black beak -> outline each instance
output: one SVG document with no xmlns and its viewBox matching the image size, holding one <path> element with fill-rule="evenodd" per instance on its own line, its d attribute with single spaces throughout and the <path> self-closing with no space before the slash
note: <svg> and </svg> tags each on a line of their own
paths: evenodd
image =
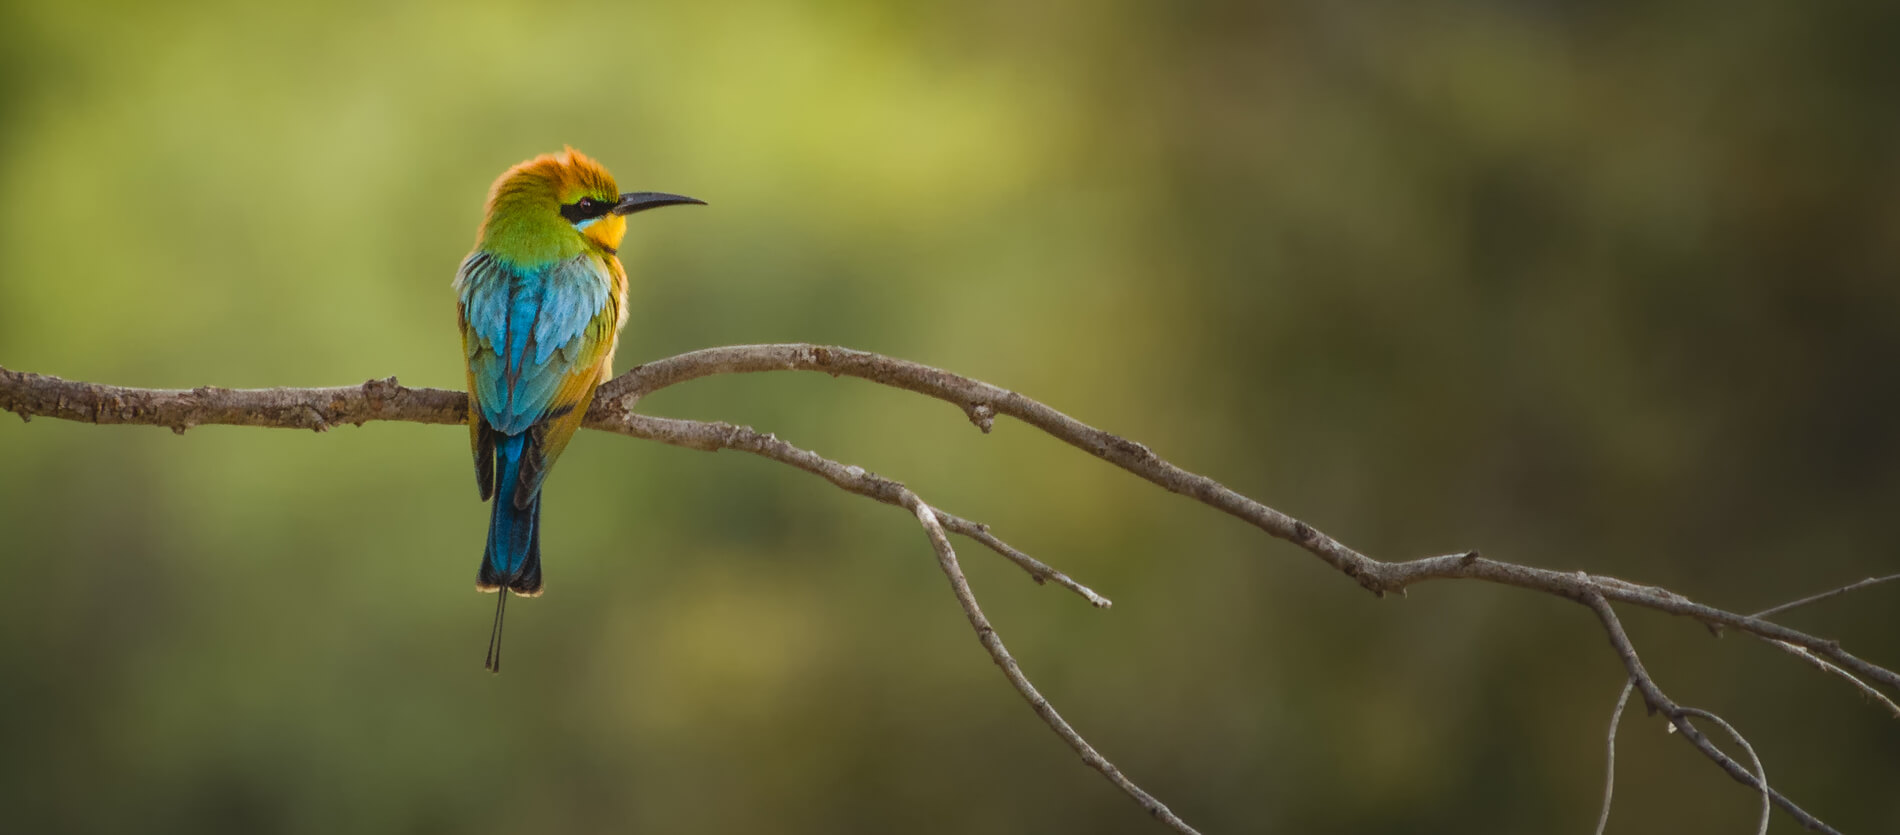
<svg viewBox="0 0 1900 835">
<path fill-rule="evenodd" d="M 649 209 L 671 205 L 692 204 L 705 205 L 704 201 L 694 198 L 675 194 L 655 192 L 635 192 L 622 194 L 618 202 L 612 209 L 613 214 L 622 216 Z"/>
</svg>

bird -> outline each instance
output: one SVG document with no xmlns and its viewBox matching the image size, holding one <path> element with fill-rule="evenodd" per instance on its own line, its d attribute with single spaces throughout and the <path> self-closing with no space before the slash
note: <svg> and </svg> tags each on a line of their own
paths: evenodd
<svg viewBox="0 0 1900 835">
<path fill-rule="evenodd" d="M 598 386 L 610 377 L 618 334 L 627 317 L 628 277 L 618 255 L 629 215 L 656 207 L 705 203 L 695 198 L 660 192 L 619 192 L 613 177 L 601 164 L 569 146 L 560 153 L 539 155 L 508 168 L 491 185 L 475 246 L 458 267 L 453 283 L 468 380 L 467 419 L 480 497 L 493 505 L 476 588 L 499 594 L 484 668 L 497 674 L 507 596 L 536 597 L 544 590 L 539 539 L 543 481 L 581 424 Z"/>
</svg>

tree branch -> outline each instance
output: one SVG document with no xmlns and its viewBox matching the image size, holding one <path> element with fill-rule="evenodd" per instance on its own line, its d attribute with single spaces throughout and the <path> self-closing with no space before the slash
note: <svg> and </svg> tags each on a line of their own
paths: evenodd
<svg viewBox="0 0 1900 835">
<path fill-rule="evenodd" d="M 818 371 L 836 376 L 850 376 L 930 396 L 957 405 L 982 431 L 989 432 L 996 415 L 1009 415 L 1174 493 L 1185 495 L 1240 518 L 1271 535 L 1301 547 L 1377 594 L 1403 591 L 1412 584 L 1435 579 L 1476 579 L 1573 597 L 1581 591 L 1573 574 L 1483 559 L 1475 552 L 1386 563 L 1367 557 L 1305 523 L 1243 495 L 1214 480 L 1175 466 L 1144 446 L 1083 423 L 1037 401 L 1005 389 L 925 365 L 846 348 L 800 344 L 712 347 L 641 365 L 601 387 L 596 403 L 618 397 L 628 413 L 644 395 L 665 387 L 711 375 L 786 370 Z M 1600 592 L 1610 599 L 1698 619 L 1706 624 L 1734 627 L 1766 639 L 1779 640 L 1809 649 L 1854 672 L 1900 690 L 1900 675 L 1847 654 L 1837 644 L 1759 619 L 1704 606 L 1665 589 L 1601 577 Z"/>
<path fill-rule="evenodd" d="M 839 347 L 785 344 L 718 347 L 686 353 L 636 367 L 602 386 L 586 418 L 587 427 L 699 450 L 734 449 L 770 458 L 824 478 L 844 490 L 912 511 L 923 525 L 952 588 L 983 645 L 1017 690 L 1056 733 L 1095 768 L 1164 823 L 1182 832 L 1194 831 L 1092 749 L 1029 683 L 977 607 L 945 532 L 971 537 L 1017 564 L 1039 582 L 1052 581 L 1102 608 L 1109 600 L 993 536 L 985 526 L 929 506 L 901 483 L 823 457 L 748 427 L 641 415 L 632 411 L 641 398 L 663 388 L 709 375 L 794 370 L 851 376 L 955 404 L 982 431 L 989 432 L 997 415 L 1010 416 L 1161 487 L 1217 508 L 1309 552 L 1379 596 L 1437 578 L 1479 580 L 1547 593 L 1585 604 L 1596 614 L 1651 710 L 1664 712 L 1681 734 L 1738 782 L 1755 789 L 1812 830 L 1835 831 L 1766 785 L 1765 780 L 1722 753 L 1688 722 L 1692 716 L 1721 720 L 1670 701 L 1644 671 L 1610 604 L 1623 603 L 1695 619 L 1714 630 L 1726 627 L 1742 630 L 1842 678 L 1894 710 L 1875 684 L 1900 690 L 1900 674 L 1847 653 L 1838 643 L 1769 622 L 1765 616 L 1896 578 L 1873 578 L 1749 616 L 1706 606 L 1663 588 L 1488 559 L 1474 551 L 1395 562 L 1378 561 L 1348 547 L 1310 525 L 1158 457 L 1147 447 L 1082 423 L 1040 402 L 996 386 L 917 363 Z M 93 423 L 163 425 L 181 433 L 194 426 L 214 424 L 326 430 L 332 426 L 381 420 L 449 424 L 465 420 L 466 396 L 460 392 L 402 387 L 393 377 L 344 388 L 150 390 L 85 383 L 0 368 L 0 407 L 28 419 L 39 415 Z"/>
<path fill-rule="evenodd" d="M 1760 773 L 1760 762 L 1753 749 L 1731 725 L 1708 711 L 1680 706 L 1665 694 L 1646 671 L 1612 607 L 1604 595 L 1592 588 L 1577 599 L 1598 614 L 1613 647 L 1626 666 L 1631 682 L 1643 696 L 1651 714 L 1661 712 L 1684 738 L 1736 780 L 1755 789 L 1765 797 L 1762 830 L 1766 829 L 1766 803 L 1771 800 L 1808 829 L 1838 835 L 1838 831 L 1819 820 L 1768 785 L 1765 778 L 1749 771 L 1715 746 L 1688 720 L 1693 716 L 1705 718 L 1720 725 L 1739 743 L 1755 762 Z M 1580 580 L 1588 583 L 1591 578 L 1581 575 Z"/>
</svg>

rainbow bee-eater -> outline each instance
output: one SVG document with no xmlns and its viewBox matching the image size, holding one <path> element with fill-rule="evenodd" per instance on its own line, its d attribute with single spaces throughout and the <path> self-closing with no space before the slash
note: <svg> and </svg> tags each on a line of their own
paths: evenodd
<svg viewBox="0 0 1900 835">
<path fill-rule="evenodd" d="M 468 379 L 468 421 L 480 496 L 493 502 L 486 545 L 476 585 L 483 592 L 500 592 L 485 667 L 498 673 L 503 616 L 509 591 L 524 597 L 538 596 L 543 589 L 539 521 L 543 480 L 581 423 L 598 386 L 609 378 L 618 333 L 625 320 L 628 280 L 617 254 L 629 214 L 661 206 L 704 203 L 694 198 L 657 192 L 620 193 L 611 174 L 595 161 L 568 147 L 563 153 L 539 156 L 509 168 L 493 183 L 474 250 L 463 261 L 454 280 Z"/>
</svg>

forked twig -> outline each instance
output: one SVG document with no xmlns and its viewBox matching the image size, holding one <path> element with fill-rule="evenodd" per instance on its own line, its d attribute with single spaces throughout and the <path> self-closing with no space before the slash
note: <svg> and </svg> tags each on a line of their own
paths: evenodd
<svg viewBox="0 0 1900 835">
<path fill-rule="evenodd" d="M 1624 662 L 1632 684 L 1641 692 L 1650 711 L 1662 713 L 1685 739 L 1735 779 L 1763 794 L 1766 803 L 1771 801 L 1809 829 L 1833 835 L 1840 835 L 1838 831 L 1818 819 L 1771 787 L 1760 772 L 1760 763 L 1752 748 L 1732 726 L 1705 710 L 1682 707 L 1669 698 L 1648 674 L 1608 600 L 1600 593 L 1590 589 L 1577 599 L 1597 614 L 1615 651 Z M 1714 745 L 1689 721 L 1690 717 L 1702 717 L 1718 723 L 1739 742 L 1755 761 L 1757 770 L 1750 772 Z"/>
</svg>

